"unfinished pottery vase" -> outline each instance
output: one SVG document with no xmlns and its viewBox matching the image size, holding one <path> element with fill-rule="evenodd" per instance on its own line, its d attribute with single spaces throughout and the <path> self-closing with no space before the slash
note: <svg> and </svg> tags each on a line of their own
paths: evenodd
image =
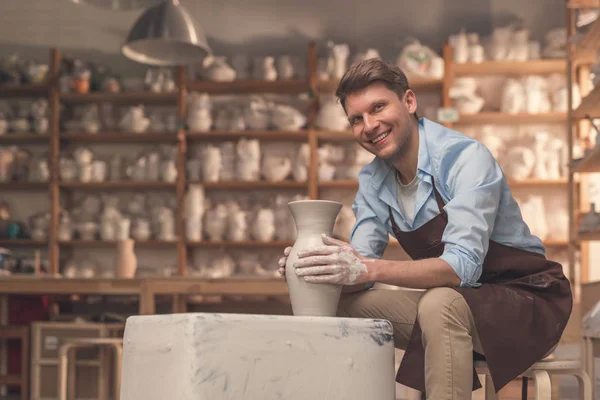
<svg viewBox="0 0 600 400">
<path fill-rule="evenodd" d="M 321 234 L 332 235 L 335 222 L 338 214 L 343 204 L 334 201 L 320 200 L 301 200 L 288 203 L 289 208 L 294 219 L 297 231 L 295 243 L 287 259 L 286 268 L 286 279 L 292 307 L 293 314 L 299 316 L 314 316 L 335 317 L 341 293 L 341 286 L 332 284 L 312 283 L 307 282 L 296 274 L 293 264 L 297 261 L 298 252 L 314 246 L 324 246 Z"/>
</svg>

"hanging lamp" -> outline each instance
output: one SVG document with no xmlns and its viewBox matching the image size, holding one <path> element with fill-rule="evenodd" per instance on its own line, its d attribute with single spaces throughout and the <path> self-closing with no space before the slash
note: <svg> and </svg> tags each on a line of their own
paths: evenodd
<svg viewBox="0 0 600 400">
<path fill-rule="evenodd" d="M 212 53 L 205 36 L 203 29 L 194 20 L 187 10 L 181 5 L 179 0 L 166 0 L 144 11 L 134 24 L 122 49 L 122 54 L 134 61 L 144 64 L 159 66 L 171 66 L 202 63 L 205 57 Z"/>
<path fill-rule="evenodd" d="M 69 0 L 73 3 L 93 6 L 102 9 L 117 11 L 128 11 L 140 9 L 150 7 L 155 5 L 159 3 L 164 0 Z"/>
</svg>

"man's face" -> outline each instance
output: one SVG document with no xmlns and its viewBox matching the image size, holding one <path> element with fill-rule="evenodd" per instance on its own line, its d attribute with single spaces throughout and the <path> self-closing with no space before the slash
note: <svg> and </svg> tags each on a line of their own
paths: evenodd
<svg viewBox="0 0 600 400">
<path fill-rule="evenodd" d="M 417 105 L 414 93 L 408 89 L 401 100 L 396 93 L 390 90 L 382 82 L 376 82 L 361 90 L 348 95 L 345 102 L 346 110 L 355 140 L 365 149 L 381 159 L 390 160 L 401 156 L 403 146 L 410 134 L 415 110 Z"/>
</svg>

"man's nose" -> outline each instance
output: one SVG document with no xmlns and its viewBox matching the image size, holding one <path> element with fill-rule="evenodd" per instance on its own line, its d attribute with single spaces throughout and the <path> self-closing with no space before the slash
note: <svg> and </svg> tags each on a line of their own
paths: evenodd
<svg viewBox="0 0 600 400">
<path fill-rule="evenodd" d="M 369 115 L 365 115 L 363 118 L 365 129 L 367 132 L 371 132 L 377 129 L 379 122 L 375 117 Z"/>
</svg>

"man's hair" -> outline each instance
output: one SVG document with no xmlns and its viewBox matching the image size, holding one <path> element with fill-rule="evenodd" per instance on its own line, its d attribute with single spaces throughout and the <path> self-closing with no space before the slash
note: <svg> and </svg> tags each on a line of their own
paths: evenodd
<svg viewBox="0 0 600 400">
<path fill-rule="evenodd" d="M 346 112 L 345 101 L 347 96 L 357 91 L 361 90 L 374 83 L 379 82 L 383 83 L 388 89 L 396 93 L 398 98 L 402 98 L 406 91 L 410 89 L 407 77 L 403 71 L 395 65 L 376 58 L 372 58 L 352 64 L 342 77 L 335 94 Z M 415 111 L 414 117 L 418 119 Z"/>
</svg>

